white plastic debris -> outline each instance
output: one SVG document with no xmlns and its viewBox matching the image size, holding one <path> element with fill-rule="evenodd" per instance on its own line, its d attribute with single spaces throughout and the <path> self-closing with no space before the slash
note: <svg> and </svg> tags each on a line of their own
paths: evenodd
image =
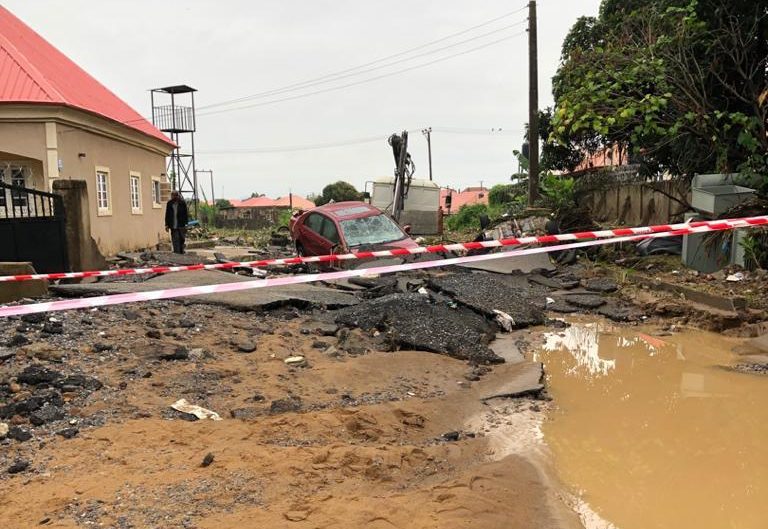
<svg viewBox="0 0 768 529">
<path fill-rule="evenodd" d="M 492 311 L 496 314 L 495 321 L 507 332 L 511 332 L 515 326 L 515 322 L 513 318 L 508 314 L 499 310 L 495 309 Z"/>
<path fill-rule="evenodd" d="M 304 356 L 292 356 L 285 359 L 284 363 L 290 366 L 300 366 L 306 364 L 306 360 Z"/>
<path fill-rule="evenodd" d="M 733 282 L 739 282 L 745 279 L 744 273 L 738 272 L 737 273 L 729 275 L 726 277 L 726 281 Z"/>
<path fill-rule="evenodd" d="M 427 295 L 429 294 L 427 289 L 423 287 L 421 287 L 416 291 L 420 294 L 423 295 Z"/>
<path fill-rule="evenodd" d="M 555 303 L 555 301 L 554 299 L 550 297 L 546 297 L 546 304 L 547 306 Z"/>
<path fill-rule="evenodd" d="M 8 434 L 9 430 L 9 424 L 0 422 L 0 438 L 4 437 Z"/>
<path fill-rule="evenodd" d="M 208 419 L 218 421 L 223 420 L 217 413 L 199 406 L 190 404 L 186 399 L 180 399 L 170 406 L 170 407 L 180 412 L 193 415 L 201 420 Z"/>
</svg>

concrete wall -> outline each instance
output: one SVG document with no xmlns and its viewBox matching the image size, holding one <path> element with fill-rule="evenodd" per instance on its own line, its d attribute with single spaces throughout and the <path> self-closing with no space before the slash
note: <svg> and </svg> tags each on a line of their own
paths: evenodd
<svg viewBox="0 0 768 529">
<path fill-rule="evenodd" d="M 228 208 L 221 210 L 215 220 L 215 226 L 221 228 L 246 229 L 260 229 L 277 226 L 280 215 L 286 211 L 290 211 L 290 207 L 264 207 L 242 208 Z"/>
<path fill-rule="evenodd" d="M 676 179 L 657 182 L 632 182 L 595 186 L 580 193 L 579 202 L 590 207 L 594 219 L 599 222 L 608 222 L 631 226 L 639 226 L 655 224 L 662 224 L 681 219 L 686 207 L 675 199 L 686 203 L 690 203 L 690 186 L 687 181 Z"/>
<path fill-rule="evenodd" d="M 25 298 L 34 298 L 45 296 L 48 292 L 48 282 L 43 280 L 29 280 L 31 281 L 9 282 L 4 282 L 0 283 L 0 303 L 7 303 L 19 300 Z M 0 275 L 9 275 L 32 274 L 36 272 L 31 263 L 27 262 L 0 262 Z"/>
<path fill-rule="evenodd" d="M 53 192 L 62 196 L 65 213 L 65 233 L 69 265 L 71 270 L 79 271 L 104 269 L 107 264 L 91 234 L 90 202 L 88 193 L 87 182 L 80 180 L 66 180 L 60 179 L 53 182 Z"/>
</svg>

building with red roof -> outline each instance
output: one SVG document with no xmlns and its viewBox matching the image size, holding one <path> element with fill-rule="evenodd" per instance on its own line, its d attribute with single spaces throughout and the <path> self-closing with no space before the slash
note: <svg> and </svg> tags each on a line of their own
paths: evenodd
<svg viewBox="0 0 768 529">
<path fill-rule="evenodd" d="M 461 207 L 465 205 L 480 204 L 488 204 L 488 189 L 483 187 L 469 187 L 460 192 L 449 188 L 441 188 L 440 193 L 440 206 L 445 214 L 452 214 L 458 212 Z M 449 205 L 448 196 L 452 197 Z"/>
<path fill-rule="evenodd" d="M 6 9 L 0 5 L 0 178 L 5 182 L 29 188 L 65 193 L 78 189 L 83 203 L 80 208 L 89 219 L 79 221 L 82 226 L 90 226 L 90 236 L 101 254 L 110 255 L 122 250 L 151 247 L 165 237 L 163 210 L 169 186 L 166 174 L 166 157 L 174 147 L 171 140 L 122 100 Z M 64 182 L 76 180 L 85 182 L 85 187 Z"/>
</svg>

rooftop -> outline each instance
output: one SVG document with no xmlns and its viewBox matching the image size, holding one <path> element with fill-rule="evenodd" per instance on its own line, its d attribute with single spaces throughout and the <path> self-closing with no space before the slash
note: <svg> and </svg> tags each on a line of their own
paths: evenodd
<svg viewBox="0 0 768 529">
<path fill-rule="evenodd" d="M 5 8 L 0 5 L 0 103 L 20 103 L 48 105 L 60 105 L 86 111 L 116 122 L 173 146 L 172 141 L 122 100 Z"/>
</svg>

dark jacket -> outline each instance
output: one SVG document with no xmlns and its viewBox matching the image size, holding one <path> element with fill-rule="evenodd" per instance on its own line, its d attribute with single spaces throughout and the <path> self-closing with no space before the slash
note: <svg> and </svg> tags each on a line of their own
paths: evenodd
<svg viewBox="0 0 768 529">
<path fill-rule="evenodd" d="M 186 227 L 189 219 L 187 206 L 184 200 L 179 200 L 177 209 L 178 223 L 178 228 Z M 166 206 L 165 219 L 165 224 L 166 228 L 173 228 L 173 214 L 172 201 L 169 200 Z"/>
</svg>

